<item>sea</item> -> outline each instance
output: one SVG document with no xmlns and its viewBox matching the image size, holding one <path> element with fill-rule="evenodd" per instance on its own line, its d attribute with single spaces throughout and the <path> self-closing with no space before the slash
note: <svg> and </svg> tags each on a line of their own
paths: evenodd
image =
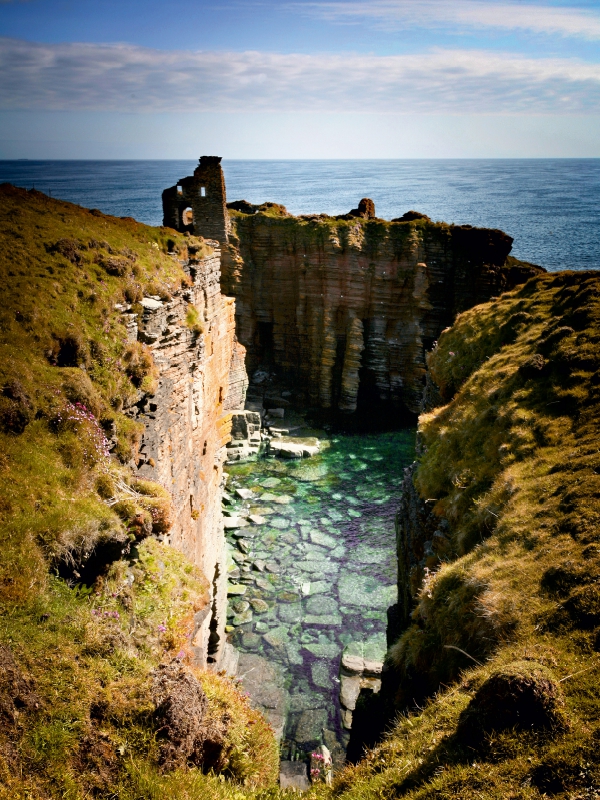
<svg viewBox="0 0 600 800">
<path fill-rule="evenodd" d="M 420 160 L 223 160 L 228 200 L 246 200 L 257 204 L 267 201 L 283 204 L 291 214 L 326 213 L 332 215 L 346 213 L 364 196 L 375 201 L 377 217 L 392 219 L 411 209 L 427 214 L 434 220 L 502 229 L 514 239 L 512 255 L 554 271 L 564 269 L 600 269 L 600 159 Z M 0 181 L 26 188 L 35 188 L 49 195 L 118 216 L 130 216 L 149 225 L 162 224 L 161 191 L 194 171 L 197 162 L 190 160 L 80 161 L 19 161 L 0 161 Z"/>
</svg>

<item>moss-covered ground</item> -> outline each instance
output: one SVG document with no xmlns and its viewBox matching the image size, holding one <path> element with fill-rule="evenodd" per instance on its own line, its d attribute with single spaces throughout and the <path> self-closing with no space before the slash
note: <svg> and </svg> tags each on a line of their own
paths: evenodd
<svg viewBox="0 0 600 800">
<path fill-rule="evenodd" d="M 150 352 L 138 343 L 128 344 L 123 312 L 140 313 L 142 295 L 167 297 L 190 281 L 175 256 L 206 253 L 206 245 L 170 230 L 143 226 L 5 185 L 0 188 L 0 273 L 4 296 L 0 312 L 0 662 L 0 798 L 129 798 L 188 797 L 235 798 L 237 786 L 246 786 L 248 797 L 277 778 L 277 749 L 271 730 L 231 682 L 215 674 L 197 672 L 209 700 L 210 714 L 228 717 L 224 766 L 218 778 L 195 769 L 161 773 L 150 692 L 152 669 L 175 657 L 187 662 L 192 615 L 207 602 L 207 579 L 179 554 L 146 533 L 169 526 L 170 496 L 159 485 L 133 479 L 129 465 L 135 454 L 140 428 L 123 410 L 151 387 L 156 374 Z M 85 571 L 102 548 L 114 557 L 107 574 L 88 581 Z"/>
<path fill-rule="evenodd" d="M 167 295 L 187 279 L 171 252 L 184 252 L 189 240 L 173 232 L 108 217 L 36 194 L 3 186 L 0 191 L 0 267 L 4 291 L 0 319 L 0 470 L 2 475 L 0 577 L 0 666 L 13 680 L 0 688 L 0 798 L 212 798 L 224 800 L 282 796 L 274 786 L 277 754 L 270 730 L 228 680 L 199 672 L 214 715 L 226 710 L 232 715 L 227 765 L 219 777 L 195 769 L 160 772 L 149 691 L 150 671 L 163 660 L 186 657 L 188 622 L 206 591 L 204 579 L 184 559 L 152 538 L 141 540 L 140 529 L 166 524 L 169 504 L 158 487 L 134 485 L 127 466 L 136 448 L 136 425 L 123 412 L 123 399 L 152 388 L 153 364 L 144 349 L 129 345 L 118 304 L 136 306 L 143 294 Z M 562 273 L 535 277 L 519 290 L 462 314 L 429 356 L 430 371 L 441 392 L 442 404 L 420 418 L 422 452 L 416 478 L 419 492 L 449 524 L 450 545 L 439 568 L 427 575 L 411 625 L 390 651 L 398 716 L 386 739 L 359 764 L 336 776 L 333 788 L 314 787 L 307 796 L 368 800 L 395 798 L 591 798 L 600 796 L 600 702 L 598 693 L 600 637 L 600 439 L 600 279 L 596 273 Z M 131 550 L 90 586 L 77 578 L 76 564 L 100 541 L 114 541 Z M 501 687 L 533 689 L 540 713 L 509 714 L 520 704 Z"/>
<path fill-rule="evenodd" d="M 415 482 L 422 497 L 434 502 L 434 513 L 450 521 L 451 547 L 439 569 L 427 575 L 411 625 L 392 648 L 389 658 L 396 678 L 395 701 L 401 716 L 386 741 L 338 779 L 333 795 L 347 800 L 379 798 L 584 798 L 600 796 L 600 698 L 598 690 L 600 662 L 600 274 L 564 273 L 539 276 L 518 290 L 463 314 L 443 336 L 429 358 L 430 371 L 442 394 L 442 405 L 420 417 L 421 455 Z M 477 693 L 504 672 L 543 676 L 556 713 L 551 724 L 538 724 L 527 716 L 525 704 L 507 724 L 505 716 L 512 700 L 497 689 L 491 716 L 477 719 Z"/>
</svg>

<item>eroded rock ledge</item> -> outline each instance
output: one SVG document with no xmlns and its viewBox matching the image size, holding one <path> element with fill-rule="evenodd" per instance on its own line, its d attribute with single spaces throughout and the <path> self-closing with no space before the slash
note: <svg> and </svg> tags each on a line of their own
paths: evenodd
<svg viewBox="0 0 600 800">
<path fill-rule="evenodd" d="M 262 363 L 271 363 L 290 381 L 305 390 L 306 400 L 311 406 L 348 412 L 385 405 L 396 410 L 419 411 L 426 371 L 425 352 L 459 313 L 521 283 L 539 269 L 509 259 L 513 239 L 501 231 L 435 223 L 414 211 L 391 223 L 374 217 L 374 211 L 359 215 L 359 208 L 337 219 L 323 215 L 292 217 L 281 206 L 232 203 L 230 207 L 231 229 L 224 252 L 222 284 L 225 292 L 236 298 L 237 334 L 247 350 L 247 361 L 250 372 Z"/>
</svg>

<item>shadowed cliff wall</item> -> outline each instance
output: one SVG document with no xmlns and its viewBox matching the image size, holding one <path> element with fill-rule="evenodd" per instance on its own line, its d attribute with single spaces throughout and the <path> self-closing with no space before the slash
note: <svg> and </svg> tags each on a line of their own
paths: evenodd
<svg viewBox="0 0 600 800">
<path fill-rule="evenodd" d="M 138 418 L 145 426 L 136 469 L 141 476 L 157 481 L 171 492 L 174 505 L 174 521 L 169 533 L 169 542 L 201 568 L 212 585 L 211 605 L 197 615 L 194 645 L 198 662 L 217 663 L 222 656 L 226 605 L 226 574 L 221 499 L 226 443 L 230 440 L 231 422 L 230 409 L 243 407 L 247 382 L 244 366 L 244 349 L 237 341 L 235 335 L 234 300 L 220 293 L 220 252 L 217 242 L 212 241 L 213 254 L 189 265 L 193 281 L 188 289 L 178 292 L 167 303 L 146 297 L 142 302 L 145 309 L 136 336 L 150 347 L 160 374 L 156 394 L 141 399 Z M 194 323 L 190 325 L 190 308 L 195 308 Z"/>
<path fill-rule="evenodd" d="M 237 335 L 248 351 L 247 365 L 250 372 L 262 362 L 269 362 L 299 387 L 310 406 L 352 412 L 361 406 L 374 410 L 380 403 L 398 411 L 418 412 L 426 373 L 425 352 L 459 312 L 513 287 L 536 270 L 505 267 L 513 239 L 500 231 L 434 223 L 426 218 L 400 222 L 358 218 L 292 217 L 281 207 L 265 204 L 262 211 L 248 204 L 249 214 L 232 209 L 230 204 L 232 230 L 224 252 L 222 290 L 236 298 Z"/>
</svg>

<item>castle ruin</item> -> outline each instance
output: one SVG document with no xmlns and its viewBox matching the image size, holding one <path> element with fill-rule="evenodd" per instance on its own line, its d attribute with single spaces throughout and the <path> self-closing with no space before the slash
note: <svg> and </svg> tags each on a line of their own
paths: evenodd
<svg viewBox="0 0 600 800">
<path fill-rule="evenodd" d="M 162 194 L 163 210 L 163 225 L 181 232 L 187 232 L 226 244 L 228 240 L 229 228 L 229 220 L 226 204 L 226 194 L 224 177 L 221 165 L 221 156 L 202 156 L 192 176 L 184 177 L 175 185 L 164 190 Z"/>
</svg>

